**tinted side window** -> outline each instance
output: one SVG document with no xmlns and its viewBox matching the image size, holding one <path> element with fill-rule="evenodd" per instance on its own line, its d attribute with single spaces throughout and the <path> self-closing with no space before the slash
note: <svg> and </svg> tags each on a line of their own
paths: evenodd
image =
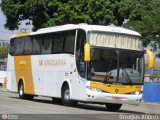
<svg viewBox="0 0 160 120">
<path fill-rule="evenodd" d="M 13 39 L 12 38 L 10 42 L 9 53 L 12 55 L 14 55 L 15 51 L 15 40 Z"/>
<path fill-rule="evenodd" d="M 53 42 L 52 53 L 62 53 L 63 51 L 63 46 L 64 38 L 64 34 L 62 33 L 53 33 Z"/>
<path fill-rule="evenodd" d="M 84 46 L 86 42 L 86 35 L 85 31 L 81 30 L 78 30 L 77 39 L 76 48 L 76 52 L 80 52 L 82 55 L 84 51 Z"/>
<path fill-rule="evenodd" d="M 75 43 L 75 39 L 76 31 L 74 30 L 72 31 L 66 32 L 65 37 L 65 43 L 64 48 L 64 52 L 74 54 Z"/>
<path fill-rule="evenodd" d="M 66 31 L 55 33 L 53 33 L 52 49 L 52 53 L 69 53 L 73 54 L 74 53 L 75 39 L 76 30 L 69 30 L 71 31 Z"/>
<path fill-rule="evenodd" d="M 24 37 L 22 38 L 17 38 L 11 39 L 9 53 L 12 55 L 30 55 L 32 52 L 32 41 L 31 37 Z"/>
<path fill-rule="evenodd" d="M 32 54 L 40 54 L 41 52 L 42 43 L 42 39 L 41 36 L 33 36 L 33 45 Z"/>
<path fill-rule="evenodd" d="M 26 55 L 30 55 L 32 52 L 32 41 L 31 37 L 26 37 L 22 39 L 20 40 L 22 40 L 24 45 L 22 46 L 24 46 L 23 50 L 23 54 Z"/>
<path fill-rule="evenodd" d="M 22 55 L 23 53 L 23 44 L 24 46 L 22 38 L 16 38 L 14 42 L 15 42 L 15 55 Z"/>
<path fill-rule="evenodd" d="M 43 36 L 42 39 L 43 37 L 42 46 L 42 54 L 51 54 L 52 44 L 52 34 L 46 34 L 48 35 L 43 35 Z"/>
<path fill-rule="evenodd" d="M 27 37 L 17 38 L 11 39 L 10 45 L 10 49 L 9 51 L 11 55 L 29 55 L 46 54 L 63 53 L 67 53 L 74 54 L 75 42 L 75 40 L 76 30 L 69 30 L 71 31 L 67 31 L 52 33 L 40 35 L 31 36 Z"/>
</svg>

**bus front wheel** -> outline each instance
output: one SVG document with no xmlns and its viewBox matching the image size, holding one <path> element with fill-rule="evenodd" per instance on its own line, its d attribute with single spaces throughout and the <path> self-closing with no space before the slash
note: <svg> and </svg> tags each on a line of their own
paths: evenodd
<svg viewBox="0 0 160 120">
<path fill-rule="evenodd" d="M 122 104 L 118 104 L 109 103 L 105 104 L 107 109 L 110 111 L 117 111 L 121 108 Z"/>
<path fill-rule="evenodd" d="M 77 105 L 77 101 L 71 100 L 70 97 L 70 92 L 69 87 L 70 86 L 66 85 L 62 88 L 62 103 L 66 106 L 76 106 Z"/>
</svg>

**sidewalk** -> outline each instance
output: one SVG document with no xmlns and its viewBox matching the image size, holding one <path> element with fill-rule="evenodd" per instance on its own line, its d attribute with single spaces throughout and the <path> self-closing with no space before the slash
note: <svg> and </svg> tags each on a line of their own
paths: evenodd
<svg viewBox="0 0 160 120">
<path fill-rule="evenodd" d="M 4 92 L 9 91 L 5 88 L 2 88 L 2 85 L 0 83 L 0 91 L 6 91 Z"/>
<path fill-rule="evenodd" d="M 160 103 L 148 102 L 143 102 L 140 104 L 150 105 L 159 106 L 159 110 L 160 108 Z"/>
</svg>

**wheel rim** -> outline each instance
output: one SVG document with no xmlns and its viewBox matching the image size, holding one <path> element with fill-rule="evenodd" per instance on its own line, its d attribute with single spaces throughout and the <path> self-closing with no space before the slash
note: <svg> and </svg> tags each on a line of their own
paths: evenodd
<svg viewBox="0 0 160 120">
<path fill-rule="evenodd" d="M 20 94 L 22 97 L 23 93 L 23 85 L 21 85 L 20 88 Z"/>
<path fill-rule="evenodd" d="M 69 90 L 66 90 L 64 94 L 64 99 L 66 100 L 70 100 L 70 94 Z"/>
</svg>

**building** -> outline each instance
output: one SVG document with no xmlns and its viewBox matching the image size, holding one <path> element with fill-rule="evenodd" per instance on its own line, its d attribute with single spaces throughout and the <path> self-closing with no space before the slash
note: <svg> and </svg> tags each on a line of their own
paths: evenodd
<svg viewBox="0 0 160 120">
<path fill-rule="evenodd" d="M 0 53 L 0 69 L 1 71 L 5 71 L 6 69 L 7 58 L 2 55 L 2 51 L 0 51 L 1 55 Z M 9 45 L 9 40 L 4 40 L 0 39 L 0 47 L 6 46 L 7 48 Z"/>
</svg>

